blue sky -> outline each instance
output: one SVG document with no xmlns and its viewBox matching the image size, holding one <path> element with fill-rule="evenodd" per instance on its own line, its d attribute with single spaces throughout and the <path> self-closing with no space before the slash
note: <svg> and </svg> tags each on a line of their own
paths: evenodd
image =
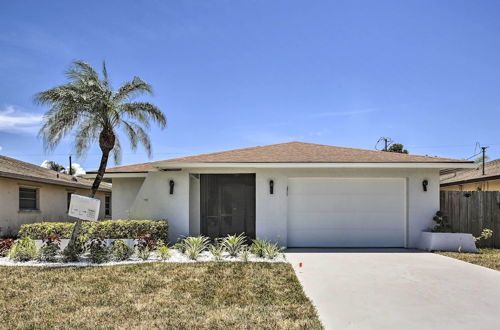
<svg viewBox="0 0 500 330">
<path fill-rule="evenodd" d="M 32 98 L 35 93 L 65 82 L 63 71 L 73 60 L 80 59 L 99 67 L 104 59 L 115 87 L 136 75 L 153 84 L 155 95 L 146 99 L 160 106 L 168 118 L 168 129 L 152 129 L 153 160 L 166 159 L 185 155 L 296 140 L 317 143 L 372 149 L 380 136 L 387 136 L 405 145 L 411 153 L 460 158 L 471 157 L 476 141 L 488 146 L 491 158 L 500 158 L 500 2 L 496 1 L 421 0 L 409 1 L 268 1 L 200 1 L 11 1 L 0 4 L 0 153 L 36 164 L 48 159 L 65 163 L 72 150 L 71 137 L 66 138 L 54 152 L 44 152 L 41 139 L 36 136 L 45 108 L 33 104 Z M 87 169 L 96 169 L 100 155 L 99 148 L 92 148 L 85 159 L 73 159 Z M 149 160 L 141 148 L 136 153 L 124 147 L 122 165 Z"/>
</svg>

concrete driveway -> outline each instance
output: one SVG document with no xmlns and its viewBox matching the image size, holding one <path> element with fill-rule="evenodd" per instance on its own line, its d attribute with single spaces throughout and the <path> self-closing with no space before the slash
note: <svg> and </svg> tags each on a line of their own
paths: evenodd
<svg viewBox="0 0 500 330">
<path fill-rule="evenodd" d="M 500 272 L 435 254 L 403 249 L 287 249 L 286 258 L 291 262 L 306 293 L 312 300 L 318 311 L 320 318 L 327 329 L 498 329 L 500 325 Z M 297 267 L 302 262 L 302 268 Z"/>
</svg>

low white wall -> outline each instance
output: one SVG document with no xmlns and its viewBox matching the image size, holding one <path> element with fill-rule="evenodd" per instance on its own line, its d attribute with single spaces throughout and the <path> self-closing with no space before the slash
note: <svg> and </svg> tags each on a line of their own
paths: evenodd
<svg viewBox="0 0 500 330">
<path fill-rule="evenodd" d="M 195 234 L 199 228 L 199 185 L 190 179 L 190 173 L 200 174 L 235 173 L 256 173 L 256 237 L 281 241 L 282 246 L 287 244 L 287 186 L 289 177 L 343 177 L 347 178 L 364 177 L 380 177 L 405 178 L 407 182 L 407 247 L 416 247 L 422 231 L 429 229 L 432 225 L 432 217 L 439 208 L 439 169 L 340 169 L 255 169 L 247 168 L 229 169 L 215 168 L 213 169 L 184 169 L 180 171 L 150 172 L 137 194 L 133 203 L 129 203 L 131 191 L 121 194 L 120 190 L 125 189 L 126 184 L 116 184 L 116 180 L 123 181 L 133 179 L 113 179 L 113 215 L 121 213 L 116 208 L 121 204 L 132 205 L 130 213 L 136 218 L 153 218 L 160 219 L 167 218 L 170 222 L 170 240 L 175 241 L 178 236 L 183 235 Z M 175 190 L 173 195 L 169 195 L 169 180 L 175 180 Z M 269 182 L 272 178 L 274 182 L 274 195 L 269 195 Z M 423 192 L 422 183 L 425 178 L 429 183 L 427 192 Z M 127 201 L 114 203 L 120 196 L 128 196 Z"/>
</svg>

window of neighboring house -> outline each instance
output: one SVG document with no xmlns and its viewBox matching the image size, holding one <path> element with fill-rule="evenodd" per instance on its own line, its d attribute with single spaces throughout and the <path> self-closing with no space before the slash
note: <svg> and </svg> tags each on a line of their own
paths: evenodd
<svg viewBox="0 0 500 330">
<path fill-rule="evenodd" d="M 19 190 L 19 209 L 22 210 L 38 210 L 38 189 L 34 188 L 30 188 L 20 187 Z"/>
<path fill-rule="evenodd" d="M 71 199 L 71 194 L 72 196 L 73 192 L 67 192 L 67 211 L 69 211 Z"/>
<path fill-rule="evenodd" d="M 105 216 L 107 217 L 111 217 L 111 197 L 110 195 L 106 195 L 105 198 Z"/>
</svg>

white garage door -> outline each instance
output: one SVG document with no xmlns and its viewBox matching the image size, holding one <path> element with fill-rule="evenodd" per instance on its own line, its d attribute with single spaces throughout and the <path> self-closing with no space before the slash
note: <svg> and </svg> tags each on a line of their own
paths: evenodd
<svg viewBox="0 0 500 330">
<path fill-rule="evenodd" d="M 288 188 L 288 246 L 293 247 L 404 247 L 405 243 L 406 194 L 405 179 L 399 178 L 290 178 Z"/>
</svg>

